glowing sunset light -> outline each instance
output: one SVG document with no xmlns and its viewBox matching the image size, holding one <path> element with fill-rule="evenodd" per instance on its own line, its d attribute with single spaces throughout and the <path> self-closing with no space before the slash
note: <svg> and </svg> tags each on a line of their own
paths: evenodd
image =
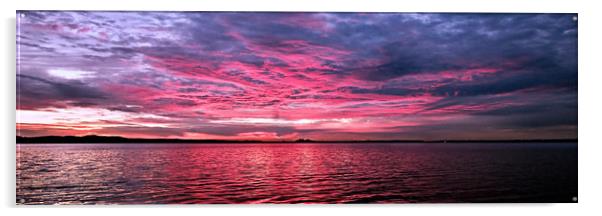
<svg viewBox="0 0 602 216">
<path fill-rule="evenodd" d="M 17 110 L 18 122 L 20 124 L 47 124 L 62 125 L 77 130 L 91 130 L 112 127 L 137 125 L 147 127 L 161 127 L 165 128 L 169 125 L 160 123 L 150 123 L 140 122 L 130 123 L 130 120 L 146 118 L 146 119 L 163 120 L 168 119 L 164 117 L 151 114 L 135 113 L 134 114 L 120 111 L 112 111 L 104 109 L 86 108 L 74 107 L 76 108 L 64 109 L 59 109 L 55 108 L 43 110 Z"/>
<path fill-rule="evenodd" d="M 349 123 L 353 120 L 347 118 L 339 119 L 309 119 L 287 120 L 283 119 L 261 118 L 233 118 L 228 120 L 219 120 L 209 121 L 212 123 L 219 123 L 242 124 L 261 124 L 284 125 L 298 125 L 313 124 L 325 122 L 334 122 L 345 123 Z"/>
<path fill-rule="evenodd" d="M 68 79 L 76 79 L 91 78 L 95 74 L 94 72 L 84 71 L 72 70 L 56 69 L 52 69 L 48 71 L 49 75 L 61 78 Z"/>
<path fill-rule="evenodd" d="M 96 135 L 158 138 L 292 140 L 300 138 L 332 140 L 345 139 L 532 139 L 577 138 L 577 25 L 571 14 L 458 14 L 366 13 L 277 13 L 59 12 L 27 11 L 18 15 L 19 70 L 17 74 L 17 136 L 69 135 Z"/>
</svg>

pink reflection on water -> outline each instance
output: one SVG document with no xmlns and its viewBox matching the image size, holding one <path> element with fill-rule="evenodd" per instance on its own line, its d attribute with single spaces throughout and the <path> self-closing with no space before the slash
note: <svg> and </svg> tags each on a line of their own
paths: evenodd
<svg viewBox="0 0 602 216">
<path fill-rule="evenodd" d="M 127 204 L 150 203 L 359 203 L 452 202 L 483 202 L 489 200 L 527 200 L 532 199 L 559 200 L 576 189 L 576 179 L 554 177 L 555 173 L 569 173 L 565 177 L 576 176 L 576 148 L 559 146 L 540 148 L 533 144 L 500 146 L 491 144 L 470 145 L 402 144 L 222 144 L 172 145 L 167 144 L 27 145 L 20 146 L 17 170 L 17 201 L 30 204 L 75 203 L 108 203 Z"/>
</svg>

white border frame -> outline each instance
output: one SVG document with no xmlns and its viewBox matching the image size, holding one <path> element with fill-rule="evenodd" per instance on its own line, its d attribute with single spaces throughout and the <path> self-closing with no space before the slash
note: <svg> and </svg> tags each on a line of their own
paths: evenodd
<svg viewBox="0 0 602 216">
<path fill-rule="evenodd" d="M 1 91 L 3 103 L 1 107 L 2 125 L 0 132 L 3 159 L 0 202 L 5 215 L 46 215 L 50 214 L 73 215 L 141 214 L 160 215 L 171 215 L 187 213 L 216 214 L 281 214 L 304 215 L 309 214 L 348 215 L 373 215 L 385 213 L 407 213 L 447 215 L 467 215 L 484 213 L 488 215 L 569 215 L 591 214 L 596 211 L 600 212 L 600 182 L 601 146 L 596 135 L 600 129 L 600 110 L 599 93 L 602 93 L 600 76 L 601 70 L 599 58 L 601 32 L 599 27 L 602 20 L 600 8 L 595 6 L 596 1 L 522 0 L 423 0 L 406 2 L 393 0 L 242 0 L 201 1 L 183 0 L 156 1 L 148 0 L 106 0 L 93 2 L 82 0 L 34 0 L 12 1 L 2 2 L 2 42 L 4 50 L 0 59 L 3 64 Z M 359 11 L 382 12 L 504 12 L 579 13 L 579 78 L 578 82 L 579 100 L 579 204 L 429 204 L 407 205 L 214 205 L 120 206 L 59 206 L 55 207 L 27 206 L 15 206 L 15 115 L 16 79 L 15 34 L 16 10 L 143 10 L 166 11 L 318 11 L 341 12 Z"/>
</svg>

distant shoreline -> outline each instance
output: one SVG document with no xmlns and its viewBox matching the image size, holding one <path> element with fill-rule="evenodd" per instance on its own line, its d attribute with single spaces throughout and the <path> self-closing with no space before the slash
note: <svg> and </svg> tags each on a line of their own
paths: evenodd
<svg viewBox="0 0 602 216">
<path fill-rule="evenodd" d="M 186 143 L 190 144 L 219 143 L 539 143 L 562 142 L 578 142 L 578 139 L 527 139 L 521 140 L 517 139 L 499 140 L 335 140 L 312 140 L 308 139 L 288 140 L 272 140 L 268 141 L 256 140 L 217 140 L 209 139 L 205 140 L 187 139 L 156 139 L 134 138 L 128 138 L 116 136 L 84 136 L 80 137 L 76 136 L 53 136 L 31 137 L 26 137 L 16 136 L 16 144 L 56 143 L 73 144 L 77 143 L 84 144 L 96 144 L 101 143 L 105 144 L 112 143 L 158 143 Z"/>
</svg>

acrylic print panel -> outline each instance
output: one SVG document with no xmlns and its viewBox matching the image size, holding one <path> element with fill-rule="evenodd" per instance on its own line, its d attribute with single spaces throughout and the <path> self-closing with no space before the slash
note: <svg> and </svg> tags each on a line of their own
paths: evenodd
<svg viewBox="0 0 602 216">
<path fill-rule="evenodd" d="M 577 14 L 387 13 L 129 12 L 74 11 L 17 11 L 17 170 L 16 203 L 21 204 L 70 204 L 357 203 L 577 202 Z"/>
</svg>

